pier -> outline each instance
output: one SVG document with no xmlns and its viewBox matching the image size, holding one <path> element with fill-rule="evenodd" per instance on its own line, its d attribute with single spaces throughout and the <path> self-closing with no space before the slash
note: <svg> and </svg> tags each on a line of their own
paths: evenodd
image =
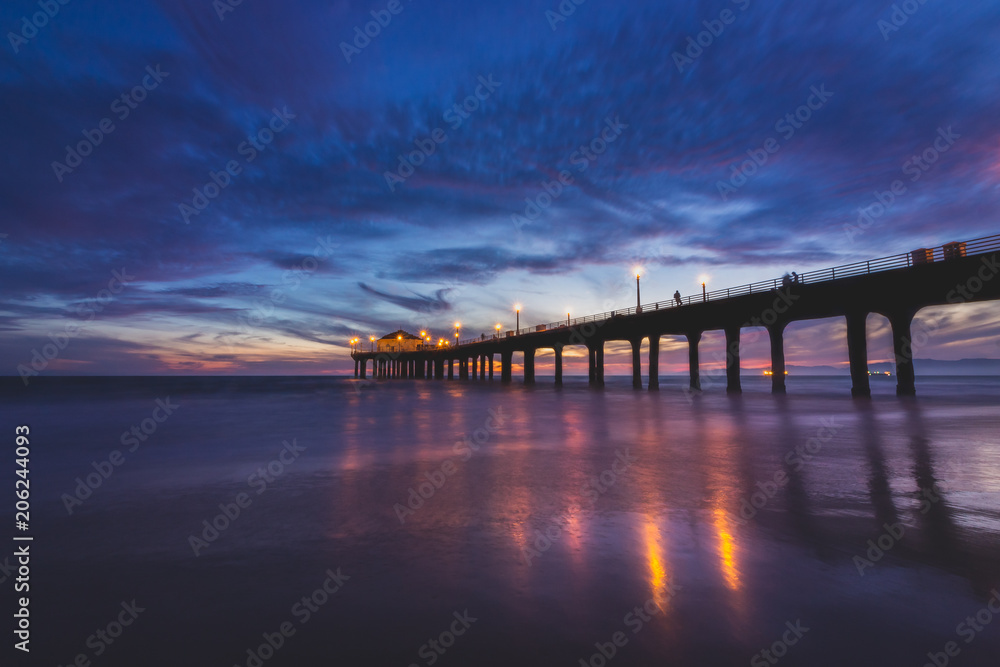
<svg viewBox="0 0 1000 667">
<path fill-rule="evenodd" d="M 740 393 L 740 338 L 742 328 L 765 327 L 770 341 L 772 392 L 786 393 L 784 330 L 791 322 L 837 317 L 845 317 L 853 397 L 870 397 L 866 324 L 869 313 L 885 316 L 891 325 L 898 395 L 916 394 L 911 328 L 913 318 L 923 307 L 1000 300 L 999 234 L 805 273 L 792 283 L 781 278 L 665 301 L 516 330 L 488 337 L 465 340 L 451 346 L 396 353 L 354 350 L 355 377 L 494 380 L 499 359 L 499 381 L 511 383 L 514 352 L 523 353 L 523 383 L 535 383 L 534 358 L 539 349 L 553 349 L 555 356 L 555 385 L 563 383 L 563 351 L 574 345 L 587 347 L 590 385 L 599 387 L 604 385 L 604 345 L 609 341 L 624 341 L 631 345 L 633 387 L 658 390 L 660 338 L 665 335 L 686 337 L 688 346 L 690 389 L 701 390 L 699 344 L 706 331 L 724 331 L 726 343 L 726 388 L 728 393 Z M 648 339 L 648 355 L 644 388 L 641 346 Z"/>
</svg>

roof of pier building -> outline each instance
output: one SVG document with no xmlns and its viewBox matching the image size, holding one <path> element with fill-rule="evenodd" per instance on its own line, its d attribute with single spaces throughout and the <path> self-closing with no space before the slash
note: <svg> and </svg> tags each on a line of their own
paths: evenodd
<svg viewBox="0 0 1000 667">
<path fill-rule="evenodd" d="M 398 340 L 400 337 L 404 340 L 422 340 L 420 337 L 409 333 L 401 329 L 381 337 L 379 340 Z"/>
</svg>

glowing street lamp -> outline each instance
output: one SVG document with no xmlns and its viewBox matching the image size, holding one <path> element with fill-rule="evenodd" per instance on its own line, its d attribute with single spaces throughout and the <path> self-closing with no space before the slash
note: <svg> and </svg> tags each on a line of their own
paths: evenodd
<svg viewBox="0 0 1000 667">
<path fill-rule="evenodd" d="M 501 327 L 502 328 L 500 323 L 495 324 L 496 336 L 498 340 L 500 336 Z"/>
<path fill-rule="evenodd" d="M 642 313 L 641 303 L 640 290 L 640 286 L 641 268 L 637 267 L 634 270 L 636 279 L 637 295 L 637 300 L 636 313 Z"/>
<path fill-rule="evenodd" d="M 516 321 L 516 325 L 515 334 L 519 336 L 519 315 L 521 307 L 520 303 L 515 305 Z"/>
<path fill-rule="evenodd" d="M 376 339 L 375 336 L 370 336 L 369 341 L 370 339 L 370 351 L 373 352 L 374 350 L 374 344 Z"/>
</svg>

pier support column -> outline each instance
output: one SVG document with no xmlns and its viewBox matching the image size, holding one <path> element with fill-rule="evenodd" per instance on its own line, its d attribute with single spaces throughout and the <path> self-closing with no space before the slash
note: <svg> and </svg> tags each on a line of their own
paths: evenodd
<svg viewBox="0 0 1000 667">
<path fill-rule="evenodd" d="M 444 373 L 444 359 L 436 359 L 433 361 L 434 369 L 434 378 L 437 380 L 443 379 Z"/>
<path fill-rule="evenodd" d="M 489 379 L 492 381 L 494 378 L 494 355 L 489 353 L 488 358 Z"/>
<path fill-rule="evenodd" d="M 847 315 L 847 338 L 852 386 L 852 397 L 859 398 L 871 397 L 870 378 L 868 372 L 868 361 L 866 331 L 866 325 L 868 313 L 852 313 Z"/>
<path fill-rule="evenodd" d="M 510 383 L 512 380 L 512 352 L 501 352 L 501 381 L 504 383 Z"/>
<path fill-rule="evenodd" d="M 480 357 L 480 380 L 485 381 L 486 377 L 487 354 L 486 356 L 485 354 Z"/>
<path fill-rule="evenodd" d="M 471 360 L 471 376 L 473 380 L 478 379 L 478 355 L 474 355 Z"/>
<path fill-rule="evenodd" d="M 447 376 L 449 380 L 454 380 L 454 359 L 448 359 L 447 362 L 448 369 Z"/>
<path fill-rule="evenodd" d="M 524 383 L 527 385 L 534 384 L 535 380 L 535 369 L 534 365 L 535 351 L 533 348 L 529 348 L 524 351 Z"/>
<path fill-rule="evenodd" d="M 916 394 L 911 331 L 913 312 L 903 312 L 889 316 L 892 332 L 896 366 L 897 386 L 897 396 L 912 396 Z"/>
<path fill-rule="evenodd" d="M 604 341 L 598 341 L 596 345 L 595 364 L 596 377 L 597 385 L 601 387 L 605 386 L 604 361 Z"/>
<path fill-rule="evenodd" d="M 633 389 L 642 389 L 641 360 L 641 339 L 639 340 L 631 340 L 630 342 L 632 355 L 632 379 Z"/>
<path fill-rule="evenodd" d="M 771 355 L 772 385 L 772 393 L 777 394 L 786 394 L 785 358 L 783 344 L 783 333 L 786 323 L 779 322 L 767 327 L 770 341 Z"/>
<path fill-rule="evenodd" d="M 588 344 L 587 348 L 588 352 L 588 376 L 590 385 L 596 385 L 596 349 Z"/>
<path fill-rule="evenodd" d="M 460 379 L 464 380 L 468 380 L 469 374 L 469 359 L 466 357 L 464 357 L 459 360 L 459 373 Z"/>
<path fill-rule="evenodd" d="M 740 373 L 740 327 L 729 327 L 725 328 L 726 346 L 727 393 L 732 394 L 742 393 Z"/>
<path fill-rule="evenodd" d="M 354 375 L 357 379 L 360 375 L 359 360 L 355 359 L 354 362 Z"/>
<path fill-rule="evenodd" d="M 649 337 L 649 370 L 648 387 L 649 391 L 659 391 L 659 372 L 658 368 L 660 336 L 659 334 L 654 334 Z"/>
<path fill-rule="evenodd" d="M 417 362 L 417 377 L 424 380 L 427 376 L 427 364 L 428 360 L 425 358 L 420 358 Z"/>
<path fill-rule="evenodd" d="M 560 342 L 554 345 L 555 361 L 555 386 L 562 386 L 563 382 L 563 346 Z"/>
<path fill-rule="evenodd" d="M 363 379 L 367 379 L 367 359 L 362 359 L 361 362 L 361 368 L 360 366 L 361 373 L 360 377 Z"/>
<path fill-rule="evenodd" d="M 689 345 L 689 369 L 690 381 L 689 386 L 691 390 L 700 391 L 701 389 L 700 374 L 699 345 L 702 336 L 702 332 L 693 332 L 686 335 Z"/>
</svg>

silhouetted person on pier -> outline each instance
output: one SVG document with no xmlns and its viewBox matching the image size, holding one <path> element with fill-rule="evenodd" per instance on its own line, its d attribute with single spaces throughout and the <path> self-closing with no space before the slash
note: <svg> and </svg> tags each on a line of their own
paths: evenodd
<svg viewBox="0 0 1000 667">
<path fill-rule="evenodd" d="M 782 276 L 782 288 L 789 288 L 792 284 L 792 278 L 790 274 L 787 273 Z"/>
<path fill-rule="evenodd" d="M 682 299 L 679 290 L 677 290 L 674 295 L 674 299 L 677 306 L 681 306 L 682 304 Z"/>
<path fill-rule="evenodd" d="M 792 280 L 794 284 L 798 284 L 800 281 L 800 277 L 797 273 L 793 271 L 791 275 L 792 276 Z"/>
</svg>

